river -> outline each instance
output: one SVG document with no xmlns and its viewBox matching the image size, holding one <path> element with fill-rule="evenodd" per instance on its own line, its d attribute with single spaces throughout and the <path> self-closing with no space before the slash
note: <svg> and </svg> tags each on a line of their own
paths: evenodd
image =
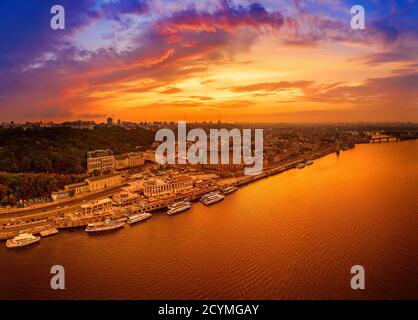
<svg viewBox="0 0 418 320">
<path fill-rule="evenodd" d="M 418 140 L 405 142 L 359 145 L 354 149 L 318 159 L 313 165 L 300 170 L 293 170 L 252 183 L 227 196 L 223 202 L 208 207 L 196 202 L 188 212 L 172 216 L 160 212 L 145 222 L 103 235 L 89 235 L 82 230 L 63 231 L 58 235 L 43 239 L 38 245 L 8 251 L 2 241 L 0 249 L 0 299 L 289 299 L 418 299 L 418 201 Z M 366 290 L 352 290 L 350 286 L 350 267 L 358 264 L 365 268 Z M 52 290 L 50 286 L 50 267 L 61 264 L 65 269 L 66 290 Z"/>
</svg>

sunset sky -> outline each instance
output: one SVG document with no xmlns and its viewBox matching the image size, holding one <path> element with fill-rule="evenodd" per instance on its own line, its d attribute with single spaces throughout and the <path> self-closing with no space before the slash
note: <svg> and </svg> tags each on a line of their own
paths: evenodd
<svg viewBox="0 0 418 320">
<path fill-rule="evenodd" d="M 290 122 L 365 121 L 418 121 L 418 0 L 389 1 L 301 0 L 265 0 L 257 2 L 242 0 L 177 1 L 169 0 L 1 0 L 0 5 L 0 121 L 93 120 L 103 122 L 107 116 L 129 121 L 169 120 L 214 121 L 219 117 L 224 121 Z M 366 12 L 366 30 L 352 30 L 350 24 L 350 7 L 355 4 L 364 5 Z M 66 30 L 50 29 L 50 8 L 55 4 L 64 5 L 66 12 Z"/>
</svg>

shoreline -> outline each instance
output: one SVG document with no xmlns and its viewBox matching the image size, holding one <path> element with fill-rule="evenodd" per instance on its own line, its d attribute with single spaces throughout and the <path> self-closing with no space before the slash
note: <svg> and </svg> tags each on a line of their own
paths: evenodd
<svg viewBox="0 0 418 320">
<path fill-rule="evenodd" d="M 166 208 L 170 203 L 183 200 L 186 198 L 194 202 L 198 200 L 203 195 L 209 192 L 218 191 L 225 187 L 231 186 L 240 187 L 284 172 L 295 168 L 299 164 L 311 160 L 315 160 L 327 156 L 337 151 L 328 149 L 300 159 L 294 160 L 288 163 L 275 166 L 265 169 L 261 174 L 254 176 L 244 176 L 238 177 L 233 183 L 222 183 L 222 180 L 218 182 L 216 186 L 208 187 L 204 189 L 195 189 L 191 192 L 178 197 L 164 200 L 147 203 L 146 205 L 142 204 L 143 208 L 140 212 L 158 212 Z M 58 215 L 52 216 L 39 221 L 39 225 L 25 226 L 9 232 L 0 231 L 0 240 L 6 240 L 12 238 L 20 233 L 24 232 L 36 234 L 40 234 L 41 232 L 52 228 L 61 229 L 80 229 L 91 223 L 102 221 L 106 218 L 119 219 L 127 216 L 126 211 L 129 207 L 113 207 L 112 210 L 97 216 L 88 216 L 79 218 L 73 221 L 67 221 L 67 223 L 60 223 Z"/>
<path fill-rule="evenodd" d="M 328 148 L 323 150 L 299 159 L 294 160 L 288 163 L 278 165 L 266 168 L 261 174 L 254 176 L 242 176 L 235 178 L 235 181 L 227 183 L 222 183 L 222 180 L 217 183 L 216 186 L 208 187 L 204 189 L 194 189 L 189 193 L 159 201 L 150 202 L 137 205 L 137 207 L 143 206 L 139 212 L 157 212 L 167 207 L 170 203 L 187 199 L 194 201 L 198 200 L 203 194 L 221 189 L 230 186 L 240 187 L 265 178 L 285 172 L 289 170 L 297 168 L 298 164 L 323 158 L 338 151 L 333 148 Z M 123 217 L 127 217 L 126 210 L 130 207 L 112 207 L 112 210 L 103 213 L 95 216 L 87 216 L 76 219 L 66 224 L 60 224 L 58 221 L 58 214 L 39 221 L 39 226 L 23 226 L 12 231 L 0 231 L 0 240 L 6 240 L 11 238 L 22 232 L 27 232 L 37 234 L 41 232 L 52 228 L 63 229 L 72 229 L 84 227 L 89 223 L 102 221 L 106 218 L 113 218 L 117 219 Z M 355 149 L 355 144 L 353 147 L 345 150 Z M 356 143 L 359 144 L 372 144 L 370 143 Z M 227 180 L 232 178 L 228 178 L 224 180 Z"/>
</svg>

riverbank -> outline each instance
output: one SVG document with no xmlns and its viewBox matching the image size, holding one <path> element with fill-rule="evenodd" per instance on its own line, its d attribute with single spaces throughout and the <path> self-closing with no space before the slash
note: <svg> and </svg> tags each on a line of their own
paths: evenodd
<svg viewBox="0 0 418 320">
<path fill-rule="evenodd" d="M 16 217 L 11 220 L 4 219 L 0 221 L 3 230 L 0 233 L 0 239 L 6 240 L 14 237 L 22 232 L 38 234 L 51 228 L 63 229 L 84 227 L 91 223 L 102 221 L 105 219 L 118 219 L 127 217 L 127 211 L 122 208 L 115 208 L 109 212 L 104 212 L 100 215 L 93 214 L 89 216 L 74 214 L 76 207 L 70 206 L 60 207 L 64 204 L 55 203 L 53 211 L 40 213 L 35 215 L 24 215 L 20 216 L 16 212 Z M 171 203 L 187 199 L 191 201 L 196 201 L 204 194 L 218 190 L 225 187 L 232 186 L 239 187 L 286 171 L 295 168 L 302 163 L 323 157 L 336 151 L 332 148 L 328 148 L 319 152 L 279 165 L 264 169 L 261 174 L 254 176 L 243 176 L 231 179 L 223 179 L 213 186 L 209 186 L 202 188 L 195 188 L 191 191 L 182 194 L 172 198 L 142 203 L 136 206 L 135 211 L 139 213 L 159 211 L 165 209 Z M 81 197 L 78 199 L 72 199 L 72 202 L 79 202 L 86 197 Z M 114 189 L 105 190 L 106 194 L 111 195 Z M 90 194 L 89 197 L 95 197 L 95 194 Z M 21 221 L 16 224 L 15 219 Z M 25 219 L 26 223 L 20 220 Z M 116 189 L 120 190 L 120 186 Z"/>
</svg>

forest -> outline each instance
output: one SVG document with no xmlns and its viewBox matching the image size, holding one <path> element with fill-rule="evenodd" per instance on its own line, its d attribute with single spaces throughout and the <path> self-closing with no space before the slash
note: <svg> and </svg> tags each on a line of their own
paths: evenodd
<svg viewBox="0 0 418 320">
<path fill-rule="evenodd" d="M 23 200 L 46 198 L 50 197 L 51 192 L 64 188 L 64 185 L 83 181 L 88 175 L 68 175 L 51 173 L 53 174 L 33 173 L 0 173 L 0 206 L 16 205 L 18 201 Z"/>
<path fill-rule="evenodd" d="M 111 149 L 117 154 L 146 149 L 154 142 L 154 134 L 147 130 L 140 128 L 129 130 L 119 127 L 103 127 L 96 127 L 92 130 L 86 129 L 81 130 L 64 127 L 38 128 L 24 129 L 19 127 L 10 129 L 0 128 L 0 206 L 15 205 L 21 200 L 39 199 L 45 197 L 49 197 L 52 191 L 56 191 L 63 188 L 67 184 L 83 181 L 86 177 L 86 154 L 88 150 L 103 149 Z"/>
<path fill-rule="evenodd" d="M 154 143 L 154 134 L 147 130 L 140 128 L 132 130 L 128 130 L 121 127 L 103 127 L 96 127 L 92 130 L 86 129 L 80 130 L 66 127 L 34 128 L 25 130 L 21 128 L 3 129 L 0 128 L 0 172 L 25 173 L 49 173 L 72 174 L 80 174 L 86 172 L 86 154 L 88 150 L 105 149 L 109 149 L 113 150 L 115 154 L 119 154 L 143 149 Z"/>
</svg>

